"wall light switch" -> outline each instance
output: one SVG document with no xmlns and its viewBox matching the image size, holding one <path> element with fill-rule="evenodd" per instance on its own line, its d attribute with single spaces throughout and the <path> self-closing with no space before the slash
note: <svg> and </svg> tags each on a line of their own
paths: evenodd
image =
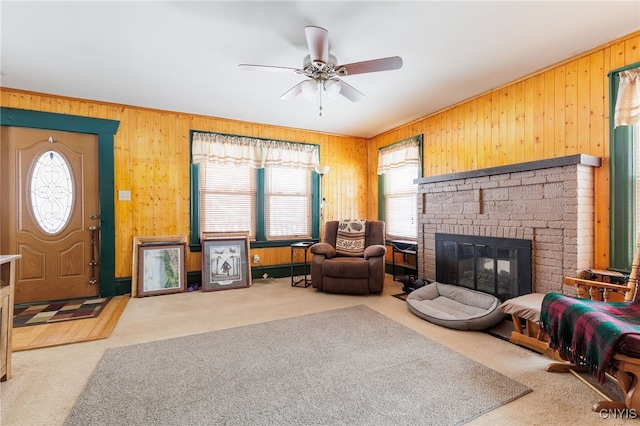
<svg viewBox="0 0 640 426">
<path fill-rule="evenodd" d="M 121 201 L 131 201 L 131 191 L 127 190 L 119 190 L 118 193 L 118 199 Z"/>
</svg>

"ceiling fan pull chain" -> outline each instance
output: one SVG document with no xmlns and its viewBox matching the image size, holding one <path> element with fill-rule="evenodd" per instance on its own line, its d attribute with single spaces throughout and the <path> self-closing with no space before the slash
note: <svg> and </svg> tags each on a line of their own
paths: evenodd
<svg viewBox="0 0 640 426">
<path fill-rule="evenodd" d="M 319 100 L 319 115 L 321 118 L 322 114 L 322 94 L 324 87 L 324 85 L 322 85 L 318 84 Z"/>
</svg>

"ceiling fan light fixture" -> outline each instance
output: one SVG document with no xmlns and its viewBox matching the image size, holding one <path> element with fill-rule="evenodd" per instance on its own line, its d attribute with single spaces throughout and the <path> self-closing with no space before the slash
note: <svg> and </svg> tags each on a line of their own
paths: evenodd
<svg viewBox="0 0 640 426">
<path fill-rule="evenodd" d="M 307 100 L 312 101 L 314 100 L 316 95 L 318 84 L 315 80 L 308 79 L 301 84 L 301 90 L 303 95 Z"/>
<path fill-rule="evenodd" d="M 341 91 L 341 84 L 339 80 L 335 79 L 331 79 L 324 81 L 324 89 L 329 99 L 333 99 L 337 98 Z"/>
</svg>

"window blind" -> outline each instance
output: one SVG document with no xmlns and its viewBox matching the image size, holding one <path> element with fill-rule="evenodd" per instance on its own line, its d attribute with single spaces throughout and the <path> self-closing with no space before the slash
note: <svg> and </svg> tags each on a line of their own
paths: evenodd
<svg viewBox="0 0 640 426">
<path fill-rule="evenodd" d="M 255 210 L 256 191 L 255 186 L 255 170 L 252 166 L 240 165 L 226 165 L 203 163 L 201 169 L 200 206 L 201 232 L 225 233 L 230 232 L 248 232 L 250 238 L 255 238 L 255 222 L 252 215 Z"/>
<path fill-rule="evenodd" d="M 265 169 L 266 187 L 266 195 L 267 239 L 306 238 L 311 238 L 311 218 L 312 194 L 311 173 L 308 169 L 277 167 L 270 167 Z"/>
<path fill-rule="evenodd" d="M 417 212 L 417 186 L 412 181 L 419 176 L 418 166 L 412 165 L 402 167 L 389 169 L 385 174 L 386 225 L 386 230 L 388 238 L 407 239 L 417 239 L 417 224 L 416 220 Z"/>
</svg>

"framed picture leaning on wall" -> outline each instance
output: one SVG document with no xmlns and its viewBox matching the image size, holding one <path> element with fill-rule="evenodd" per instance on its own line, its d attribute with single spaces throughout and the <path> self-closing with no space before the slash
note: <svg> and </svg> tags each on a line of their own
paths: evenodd
<svg viewBox="0 0 640 426">
<path fill-rule="evenodd" d="M 179 243 L 144 243 L 138 246 L 138 261 L 137 294 L 139 297 L 183 292 L 186 286 L 185 261 L 185 244 Z"/>
<path fill-rule="evenodd" d="M 182 244 L 186 251 L 187 241 L 187 235 L 163 235 L 161 236 L 134 236 L 133 240 L 131 286 L 131 297 L 142 297 L 138 293 L 139 286 L 140 266 L 139 261 L 140 257 L 139 250 L 140 246 L 161 245 L 171 245 Z M 185 282 L 186 282 L 186 275 L 183 274 Z"/>
<path fill-rule="evenodd" d="M 210 291 L 249 287 L 251 283 L 251 279 L 248 258 L 249 249 L 248 238 L 245 236 L 230 236 L 226 237 L 206 238 L 202 240 L 202 291 Z"/>
</svg>

